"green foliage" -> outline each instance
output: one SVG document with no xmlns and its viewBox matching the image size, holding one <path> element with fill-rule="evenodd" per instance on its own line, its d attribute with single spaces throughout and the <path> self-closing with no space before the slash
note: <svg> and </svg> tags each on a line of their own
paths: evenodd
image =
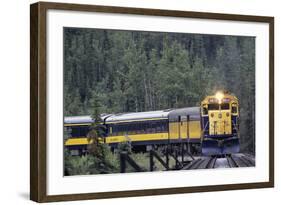
<svg viewBox="0 0 281 205">
<path fill-rule="evenodd" d="M 105 129 L 104 125 L 101 124 L 102 121 L 100 111 L 101 106 L 100 102 L 99 98 L 100 99 L 98 95 L 94 95 L 94 97 L 92 100 L 92 107 L 93 111 L 91 117 L 92 115 L 93 123 L 91 124 L 91 128 L 87 136 L 89 142 L 88 148 L 89 156 L 90 156 L 94 159 L 91 164 L 89 168 L 92 174 L 97 173 L 112 173 L 116 171 L 116 164 L 113 156 L 108 145 L 104 143 L 103 138 L 105 134 Z"/>
<path fill-rule="evenodd" d="M 122 152 L 127 152 L 128 154 L 132 154 L 132 147 L 130 142 L 121 142 L 123 143 L 119 143 L 117 149 L 117 153 L 120 154 Z"/>
<path fill-rule="evenodd" d="M 101 160 L 92 155 L 72 156 L 70 155 L 69 151 L 65 150 L 64 167 L 65 176 L 78 175 L 102 174 L 113 173 L 120 173 L 120 153 L 124 147 L 120 147 L 120 149 L 118 148 L 116 153 L 111 153 L 108 148 L 105 157 L 105 161 L 101 161 Z M 150 162 L 149 153 L 135 153 L 131 152 L 130 157 L 143 169 L 148 171 L 150 168 Z M 154 171 L 160 171 L 165 169 L 161 163 L 158 160 L 154 159 Z M 135 172 L 135 169 L 128 164 L 125 172 Z M 175 166 L 175 160 L 170 157 L 169 165 L 171 168 Z M 165 156 L 160 157 L 165 161 Z"/>
<path fill-rule="evenodd" d="M 67 176 L 74 175 L 84 175 L 91 174 L 91 165 L 95 164 L 95 160 L 94 158 L 87 155 L 83 156 L 75 156 L 65 155 L 65 161 L 64 159 L 65 166 L 64 168 L 66 177 Z"/>
<path fill-rule="evenodd" d="M 75 175 L 81 175 L 98 174 L 115 173 L 119 173 L 120 171 L 120 166 L 119 157 L 118 155 L 111 152 L 107 145 L 103 145 L 104 149 L 103 150 L 103 156 L 105 157 L 98 157 L 91 154 L 84 155 L 80 156 L 71 156 L 68 150 L 65 151 L 64 160 L 64 171 L 66 176 Z"/>
<path fill-rule="evenodd" d="M 101 121 L 100 111 L 101 107 L 100 103 L 99 98 L 96 94 L 96 97 L 95 94 L 91 100 L 90 101 L 91 106 L 92 104 L 93 114 L 92 113 L 91 117 L 94 121 L 92 125 L 94 126 L 99 124 L 102 120 Z"/>
<path fill-rule="evenodd" d="M 134 112 L 194 106 L 198 106 L 204 96 L 212 94 L 219 90 L 226 90 L 234 94 L 239 98 L 241 111 L 241 139 L 243 150 L 253 152 L 255 144 L 254 140 L 255 104 L 255 37 L 207 35 L 193 34 L 128 31 L 120 31 L 96 29 L 64 28 L 64 115 L 87 115 L 96 111 L 92 107 L 98 107 L 98 113 Z"/>
<path fill-rule="evenodd" d="M 90 167 L 89 166 L 91 174 L 98 174 L 115 173 L 120 171 L 119 168 L 119 162 L 118 157 L 111 152 L 109 146 L 106 144 L 102 144 L 99 146 L 100 150 L 100 156 L 94 155 L 91 156 L 95 159 L 93 165 L 92 163 Z"/>
</svg>

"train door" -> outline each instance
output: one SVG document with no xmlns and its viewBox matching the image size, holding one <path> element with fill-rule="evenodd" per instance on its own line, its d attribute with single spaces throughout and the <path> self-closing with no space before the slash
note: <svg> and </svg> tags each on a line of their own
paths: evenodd
<svg viewBox="0 0 281 205">
<path fill-rule="evenodd" d="M 181 142 L 182 137 L 181 133 L 182 127 L 182 122 L 183 124 L 182 120 L 182 116 L 178 116 L 178 140 L 180 140 Z"/>
<path fill-rule="evenodd" d="M 187 117 L 178 115 L 178 116 L 175 117 L 170 119 L 169 122 L 169 141 L 172 142 L 179 142 L 185 139 L 186 139 L 186 129 L 187 123 L 186 118 Z"/>
<path fill-rule="evenodd" d="M 169 121 L 169 136 L 168 134 L 169 139 L 169 143 L 172 143 L 179 138 L 179 128 L 180 130 L 178 123 L 179 125 L 178 118 L 170 118 Z"/>
<path fill-rule="evenodd" d="M 178 139 L 181 141 L 187 141 L 189 138 L 189 116 L 187 116 L 181 115 L 183 116 L 178 116 Z"/>
</svg>

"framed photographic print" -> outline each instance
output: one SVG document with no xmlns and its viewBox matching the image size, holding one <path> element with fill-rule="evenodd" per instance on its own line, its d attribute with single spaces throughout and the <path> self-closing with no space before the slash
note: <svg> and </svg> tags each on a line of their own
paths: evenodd
<svg viewBox="0 0 281 205">
<path fill-rule="evenodd" d="M 274 21 L 273 17 L 132 8 L 39 2 L 31 5 L 30 33 L 31 91 L 30 189 L 30 200 L 42 202 L 168 194 L 274 187 Z"/>
</svg>

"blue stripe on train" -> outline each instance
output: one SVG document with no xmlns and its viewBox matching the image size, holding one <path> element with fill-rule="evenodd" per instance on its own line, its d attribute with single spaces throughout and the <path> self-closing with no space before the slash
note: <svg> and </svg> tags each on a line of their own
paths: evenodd
<svg viewBox="0 0 281 205">
<path fill-rule="evenodd" d="M 207 116 L 205 116 L 201 118 L 201 129 L 204 130 L 204 134 L 208 134 L 209 132 L 209 124 L 208 126 L 209 122 L 209 117 Z"/>
<path fill-rule="evenodd" d="M 222 139 L 234 137 L 236 135 L 230 134 L 227 134 L 223 135 L 204 135 L 204 138 L 209 138 Z"/>
</svg>

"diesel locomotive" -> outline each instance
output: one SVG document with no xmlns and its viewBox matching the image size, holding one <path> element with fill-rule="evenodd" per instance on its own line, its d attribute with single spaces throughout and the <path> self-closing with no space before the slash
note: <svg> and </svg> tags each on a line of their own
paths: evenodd
<svg viewBox="0 0 281 205">
<path fill-rule="evenodd" d="M 201 103 L 201 115 L 202 139 L 201 146 L 203 155 L 212 155 L 225 154 L 238 153 L 240 148 L 239 143 L 239 108 L 238 99 L 233 95 L 231 95 L 225 92 L 218 92 L 212 96 L 207 96 Z"/>
</svg>

